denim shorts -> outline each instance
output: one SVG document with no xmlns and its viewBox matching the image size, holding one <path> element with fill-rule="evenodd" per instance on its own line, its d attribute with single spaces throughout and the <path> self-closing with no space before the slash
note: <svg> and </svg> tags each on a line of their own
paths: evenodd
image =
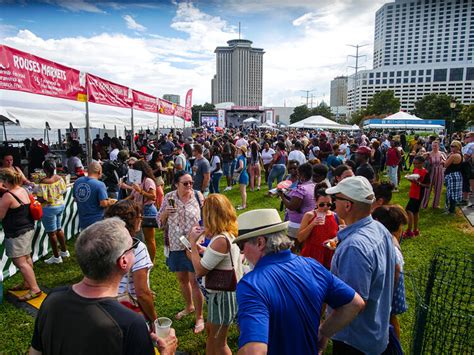
<svg viewBox="0 0 474 355">
<path fill-rule="evenodd" d="M 149 217 L 156 217 L 157 213 L 157 209 L 155 204 L 146 204 L 148 205 L 144 205 L 144 216 Z"/>
<path fill-rule="evenodd" d="M 166 260 L 166 263 L 169 268 L 170 272 L 194 272 L 194 269 L 192 263 L 188 258 L 186 255 L 185 251 L 170 251 L 169 256 Z"/>
<path fill-rule="evenodd" d="M 223 162 L 222 167 L 223 171 L 223 175 L 226 176 L 231 176 L 231 169 L 233 161 L 228 161 L 230 162 Z"/>
<path fill-rule="evenodd" d="M 45 206 L 41 209 L 43 209 L 43 214 L 41 222 L 42 222 L 44 228 L 47 233 L 56 231 L 62 229 L 61 221 L 62 215 L 66 205 L 61 205 L 59 206 Z"/>
</svg>

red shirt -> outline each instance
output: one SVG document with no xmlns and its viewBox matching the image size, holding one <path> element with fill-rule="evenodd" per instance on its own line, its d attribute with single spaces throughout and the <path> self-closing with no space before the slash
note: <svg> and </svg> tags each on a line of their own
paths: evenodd
<svg viewBox="0 0 474 355">
<path fill-rule="evenodd" d="M 400 158 L 400 154 L 397 148 L 396 147 L 393 147 L 389 148 L 386 154 L 386 165 L 389 166 L 398 166 Z"/>
<path fill-rule="evenodd" d="M 421 199 L 422 191 L 425 189 L 414 181 L 412 181 L 411 184 L 409 193 L 409 197 L 417 200 Z M 425 181 L 428 175 L 428 171 L 424 168 L 420 169 L 415 169 L 413 170 L 413 174 L 418 174 L 421 176 L 420 177 L 417 181 L 423 184 L 424 184 L 428 183 Z"/>
</svg>

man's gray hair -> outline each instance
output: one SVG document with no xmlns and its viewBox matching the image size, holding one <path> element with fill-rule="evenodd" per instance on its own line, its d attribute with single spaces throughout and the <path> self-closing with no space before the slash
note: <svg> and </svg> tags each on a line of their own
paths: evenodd
<svg viewBox="0 0 474 355">
<path fill-rule="evenodd" d="M 115 216 L 95 223 L 83 230 L 75 243 L 76 259 L 84 275 L 93 280 L 102 281 L 108 279 L 117 271 L 116 264 L 118 258 L 129 248 L 131 236 L 125 226 L 125 222 Z"/>
<path fill-rule="evenodd" d="M 264 252 L 265 255 L 277 253 L 291 248 L 295 243 L 287 236 L 286 231 L 280 231 L 273 233 L 263 235 L 266 241 Z M 256 244 L 257 237 L 254 237 L 249 240 L 252 244 Z"/>
</svg>

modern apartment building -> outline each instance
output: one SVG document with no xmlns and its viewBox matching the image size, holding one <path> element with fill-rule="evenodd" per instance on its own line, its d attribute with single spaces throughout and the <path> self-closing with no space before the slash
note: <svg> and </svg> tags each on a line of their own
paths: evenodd
<svg viewBox="0 0 474 355">
<path fill-rule="evenodd" d="M 215 104 L 226 102 L 232 102 L 238 106 L 262 106 L 263 66 L 263 58 L 264 50 L 259 48 L 251 48 L 252 41 L 240 39 L 227 41 L 228 47 L 218 47 L 215 49 L 216 57 L 216 74 L 212 80 L 211 84 L 212 88 L 212 103 Z"/>
<path fill-rule="evenodd" d="M 474 103 L 474 8 L 472 0 L 397 0 L 394 2 L 385 4 L 376 12 L 374 43 L 374 69 L 359 71 L 357 75 L 350 76 L 348 82 L 348 107 L 350 113 L 367 106 L 367 102 L 375 93 L 385 90 L 393 90 L 401 102 L 401 110 L 413 111 L 415 102 L 430 93 L 445 93 L 455 97 L 464 104 Z"/>
</svg>

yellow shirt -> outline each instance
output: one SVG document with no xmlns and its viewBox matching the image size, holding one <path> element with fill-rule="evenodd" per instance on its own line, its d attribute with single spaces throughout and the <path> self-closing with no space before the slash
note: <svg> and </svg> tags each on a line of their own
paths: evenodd
<svg viewBox="0 0 474 355">
<path fill-rule="evenodd" d="M 44 201 L 41 206 L 59 206 L 64 204 L 64 200 L 63 195 L 67 192 L 67 187 L 65 182 L 63 178 L 61 178 L 54 183 L 48 184 L 44 183 L 40 183 L 37 187 L 36 196 L 41 197 Z"/>
</svg>

